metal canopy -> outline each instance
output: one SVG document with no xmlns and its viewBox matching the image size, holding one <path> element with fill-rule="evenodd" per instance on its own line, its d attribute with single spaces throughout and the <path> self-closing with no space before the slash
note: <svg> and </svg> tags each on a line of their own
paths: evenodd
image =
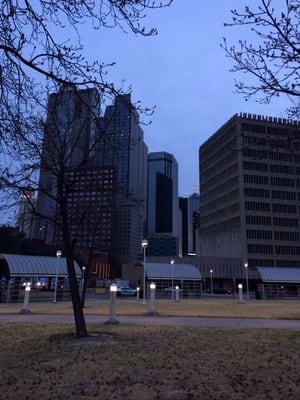
<svg viewBox="0 0 300 400">
<path fill-rule="evenodd" d="M 56 276 L 56 271 L 58 266 L 58 276 L 68 276 L 66 261 L 66 257 L 61 257 L 58 261 L 57 257 L 39 256 L 20 255 L 8 254 L 0 254 L 0 258 L 4 259 L 8 265 L 9 273 L 10 277 L 19 276 Z M 74 260 L 76 275 L 81 277 L 81 271 L 77 263 Z"/>
<path fill-rule="evenodd" d="M 201 273 L 195 265 L 189 264 L 176 264 L 164 263 L 166 264 L 158 263 L 145 263 L 145 274 L 148 279 L 168 279 L 172 279 L 189 280 L 201 280 L 202 278 Z"/>
<path fill-rule="evenodd" d="M 262 281 L 265 282 L 273 282 L 294 283 L 300 283 L 300 268 L 290 268 L 270 267 L 257 267 L 257 269 L 261 276 Z"/>
</svg>

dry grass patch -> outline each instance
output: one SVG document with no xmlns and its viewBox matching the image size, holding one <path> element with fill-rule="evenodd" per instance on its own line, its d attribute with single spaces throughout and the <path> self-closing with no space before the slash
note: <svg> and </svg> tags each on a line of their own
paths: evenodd
<svg viewBox="0 0 300 400">
<path fill-rule="evenodd" d="M 196 299 L 195 300 L 185 299 L 177 303 L 170 300 L 157 300 L 156 305 L 157 310 L 161 316 L 191 316 L 214 317 L 233 317 L 256 318 L 275 318 L 300 319 L 300 301 L 272 301 L 252 300 L 241 304 L 235 299 L 230 298 L 226 299 Z M 60 302 L 55 304 L 51 303 L 32 303 L 30 306 L 32 312 L 43 314 L 72 314 L 73 310 L 70 302 Z M 148 306 L 143 304 L 133 299 L 118 299 L 117 308 L 118 315 L 141 315 L 148 311 Z M 108 300 L 98 299 L 90 299 L 86 301 L 85 314 L 108 315 L 109 304 Z M 0 313 L 15 313 L 20 311 L 21 304 L 0 304 Z"/>
<path fill-rule="evenodd" d="M 284 400 L 300 398 L 300 384 L 299 371 L 300 363 L 299 336 L 298 332 L 263 330 L 236 330 L 209 328 L 155 327 L 125 326 L 94 326 L 89 328 L 94 334 L 92 338 L 83 340 L 81 344 L 72 336 L 73 326 L 1 324 L 0 329 L 0 377 L 1 399 L 62 399 L 139 399 L 143 400 L 222 399 Z"/>
</svg>

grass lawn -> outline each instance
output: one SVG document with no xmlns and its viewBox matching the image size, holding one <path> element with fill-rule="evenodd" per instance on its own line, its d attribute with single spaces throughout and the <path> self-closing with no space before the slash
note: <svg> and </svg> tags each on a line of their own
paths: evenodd
<svg viewBox="0 0 300 400">
<path fill-rule="evenodd" d="M 252 300 L 241 304 L 235 299 L 210 299 L 183 300 L 178 303 L 170 300 L 157 300 L 156 305 L 157 311 L 164 316 L 192 316 L 215 317 L 275 318 L 300 319 L 300 301 L 272 301 Z M 72 307 L 70 302 L 59 302 L 55 304 L 51 303 L 32 303 L 30 306 L 31 311 L 35 313 L 48 314 L 72 314 Z M 141 301 L 139 303 L 134 299 L 118 299 L 117 306 L 117 313 L 120 315 L 139 315 L 143 314 L 148 310 L 147 305 L 143 305 Z M 93 314 L 108 315 L 109 304 L 108 300 L 92 299 L 86 302 L 85 314 Z M 6 304 L 0 303 L 0 313 L 16 313 L 20 311 L 22 304 Z"/>
<path fill-rule="evenodd" d="M 152 327 L 128 326 L 90 326 L 90 331 L 98 335 L 87 340 L 79 341 L 72 336 L 73 327 L 57 325 L 34 325 L 0 324 L 0 398 L 21 400 L 54 399 L 58 400 L 71 399 L 111 399 L 168 400 L 218 399 L 293 400 L 300 400 L 300 336 L 298 332 L 265 330 L 236 330 L 209 328 Z"/>
</svg>

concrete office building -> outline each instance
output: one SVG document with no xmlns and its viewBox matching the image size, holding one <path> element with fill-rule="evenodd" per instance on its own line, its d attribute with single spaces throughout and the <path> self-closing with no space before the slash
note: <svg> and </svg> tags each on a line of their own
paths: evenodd
<svg viewBox="0 0 300 400">
<path fill-rule="evenodd" d="M 232 257 L 248 262 L 249 267 L 273 266 L 280 267 L 300 267 L 300 251 L 299 236 L 300 216 L 299 212 L 300 200 L 300 182 L 299 175 L 300 123 L 282 119 L 242 113 L 234 116 L 201 146 L 199 151 L 200 165 L 200 233 L 199 254 L 204 257 L 213 257 L 217 258 Z"/>
<path fill-rule="evenodd" d="M 175 255 L 177 255 L 179 250 L 178 246 L 179 230 L 179 211 L 178 188 L 178 165 L 176 160 L 173 155 L 165 152 L 154 152 L 149 154 L 148 159 L 148 195 L 147 228 L 147 235 L 153 241 L 160 241 L 162 236 L 165 243 L 167 236 L 171 238 L 177 238 L 177 247 Z M 153 246 L 157 248 L 160 246 Z"/>
</svg>

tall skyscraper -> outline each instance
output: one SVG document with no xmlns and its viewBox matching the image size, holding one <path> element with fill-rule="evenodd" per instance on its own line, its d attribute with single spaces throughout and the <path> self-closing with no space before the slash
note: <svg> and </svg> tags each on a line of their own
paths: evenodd
<svg viewBox="0 0 300 400">
<path fill-rule="evenodd" d="M 149 154 L 148 159 L 148 201 L 147 224 L 147 232 L 148 236 L 157 237 L 157 241 L 159 236 L 163 237 L 176 238 L 178 242 L 179 234 L 179 229 L 178 225 L 179 221 L 179 216 L 178 212 L 179 208 L 178 191 L 178 165 L 176 160 L 173 155 L 165 152 L 154 152 Z M 178 243 L 177 244 L 177 255 L 178 253 Z"/>
<path fill-rule="evenodd" d="M 241 114 L 234 116 L 202 145 L 199 152 L 200 164 L 200 252 L 201 256 L 228 257 L 238 257 L 251 266 L 300 267 L 300 253 L 299 236 L 300 216 L 299 212 L 300 200 L 300 156 L 300 123 L 282 119 L 249 114 Z"/>
<path fill-rule="evenodd" d="M 127 263 L 136 259 L 139 255 L 141 251 L 141 243 L 146 216 L 147 186 L 147 160 L 148 150 L 144 140 L 144 135 L 139 123 L 139 114 L 132 104 L 130 94 L 116 97 L 114 104 L 106 108 L 103 122 L 104 130 L 104 137 L 103 141 L 104 145 L 103 160 L 103 165 L 113 165 L 115 169 L 115 208 L 116 218 L 114 240 L 114 257 L 117 270 L 120 271 L 121 263 Z"/>
<path fill-rule="evenodd" d="M 67 169 L 75 168 L 91 159 L 94 153 L 93 147 L 98 128 L 98 123 L 100 107 L 99 100 L 99 95 L 96 89 L 91 89 L 77 90 L 72 86 L 62 85 L 59 92 L 51 94 L 48 99 L 47 116 L 44 133 L 43 142 L 42 156 L 40 169 L 39 190 L 37 201 L 37 211 L 40 215 L 54 219 L 57 212 L 57 203 L 55 199 L 57 191 L 57 180 L 62 168 Z M 44 239 L 51 244 L 54 240 L 54 226 L 42 218 L 36 220 L 35 225 L 35 237 Z"/>
<path fill-rule="evenodd" d="M 199 194 L 195 193 L 193 193 L 188 199 L 188 253 L 195 254 L 196 252 L 196 243 L 198 234 L 199 222 L 200 202 L 200 198 Z"/>
<path fill-rule="evenodd" d="M 107 107 L 104 117 L 100 117 L 99 96 L 97 91 L 90 89 L 74 92 L 72 88 L 62 88 L 60 92 L 51 95 L 49 99 L 40 176 L 40 189 L 37 207 L 41 214 L 53 218 L 59 218 L 58 204 L 51 197 L 51 193 L 57 193 L 57 176 L 51 171 L 61 156 L 64 160 L 64 179 L 68 192 L 68 223 L 72 239 L 79 249 L 93 249 L 94 252 L 108 255 L 115 275 L 120 271 L 121 264 L 135 260 L 140 254 L 143 227 L 146 219 L 147 147 L 143 140 L 143 132 L 139 124 L 139 114 L 131 102 L 130 95 L 117 96 L 113 105 Z M 62 240 L 62 233 L 45 219 L 40 219 L 36 230 L 41 239 L 46 238 L 47 242 L 59 244 Z"/>
<path fill-rule="evenodd" d="M 188 255 L 189 250 L 188 241 L 188 231 L 189 233 L 188 225 L 188 198 L 184 197 L 179 197 L 179 207 L 181 211 L 181 215 L 182 219 L 181 228 L 182 234 L 181 232 L 182 244 L 182 255 L 184 256 Z"/>
</svg>

